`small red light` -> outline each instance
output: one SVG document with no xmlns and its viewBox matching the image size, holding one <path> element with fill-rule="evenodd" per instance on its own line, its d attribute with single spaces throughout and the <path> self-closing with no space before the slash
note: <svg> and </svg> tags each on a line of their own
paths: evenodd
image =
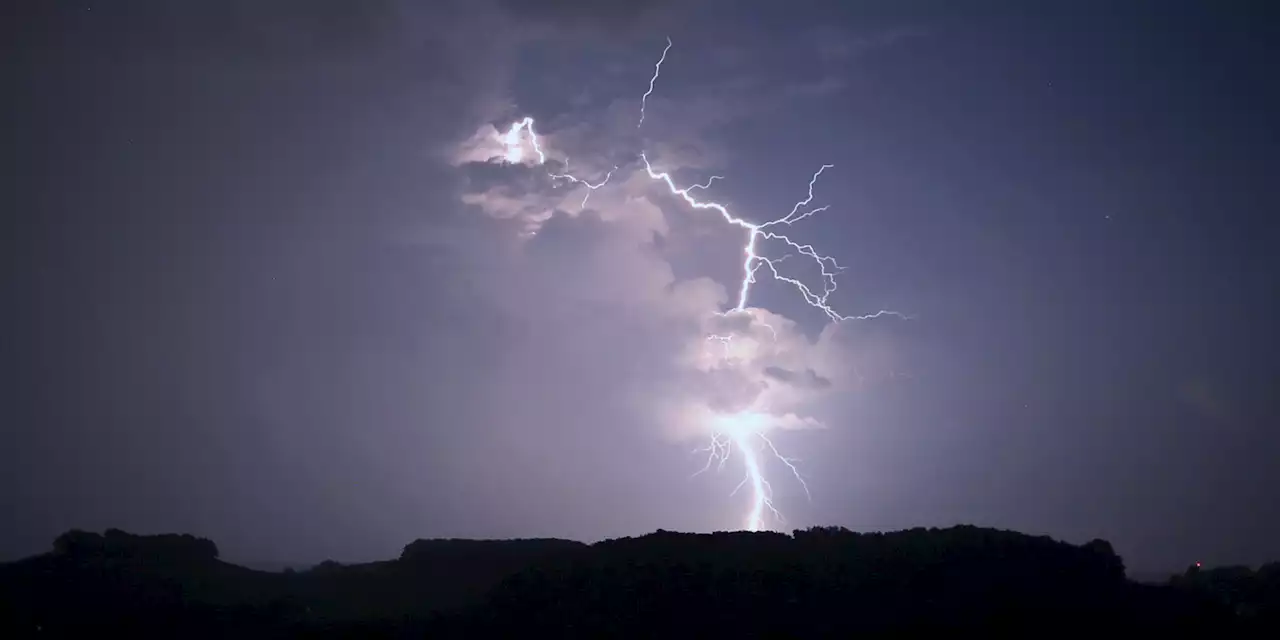
<svg viewBox="0 0 1280 640">
<path fill-rule="evenodd" d="M 1196 563 L 1195 561 L 1195 566 L 1198 568 L 1202 567 L 1201 566 L 1201 562 L 1197 561 Z"/>
</svg>

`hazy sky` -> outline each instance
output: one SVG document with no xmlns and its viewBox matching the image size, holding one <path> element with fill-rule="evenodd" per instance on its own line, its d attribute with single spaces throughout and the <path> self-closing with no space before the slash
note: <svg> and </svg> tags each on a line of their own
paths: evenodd
<svg viewBox="0 0 1280 640">
<path fill-rule="evenodd" d="M 193 532 L 213 538 L 232 561 L 389 558 L 414 537 L 565 537 L 589 540 L 654 531 L 740 528 L 749 503 L 740 456 L 697 478 L 714 416 L 759 411 L 780 451 L 797 459 L 812 499 L 778 461 L 766 462 L 783 528 L 828 523 L 873 530 L 972 523 L 1114 544 L 1133 569 L 1280 559 L 1280 432 L 1277 186 L 1280 98 L 1273 66 L 1278 24 L 1263 3 L 1218 9 L 1192 2 L 869 2 L 279 1 L 28 2 L 5 21 L 3 184 L 3 444 L 0 448 L 0 557 L 39 553 L 66 528 Z M 672 197 L 638 162 L 639 150 L 683 186 L 724 176 L 696 195 L 758 224 L 787 213 L 824 163 L 812 204 L 831 206 L 787 231 L 845 266 L 828 301 L 841 315 L 896 310 L 912 317 L 833 322 L 785 284 L 760 276 L 743 315 L 715 316 L 736 304 L 746 232 Z M 533 116 L 549 163 L 505 163 L 497 135 L 522 116 Z M 583 189 L 548 177 L 567 168 L 592 181 L 619 167 L 582 209 Z M 795 255 L 778 268 L 821 291 L 821 275 Z M 638 129 L 640 101 L 669 36 L 673 42 Z"/>
</svg>

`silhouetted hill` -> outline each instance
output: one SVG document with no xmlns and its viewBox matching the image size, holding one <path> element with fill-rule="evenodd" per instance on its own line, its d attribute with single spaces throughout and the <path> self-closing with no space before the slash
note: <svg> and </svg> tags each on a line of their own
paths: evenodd
<svg viewBox="0 0 1280 640">
<path fill-rule="evenodd" d="M 348 565 L 329 561 L 305 571 L 263 572 L 221 562 L 214 542 L 190 536 L 136 536 L 111 529 L 103 535 L 74 531 L 57 538 L 52 552 L 0 566 L 0 637 L 121 632 L 133 637 L 283 637 L 301 634 L 370 636 L 495 637 L 523 635 L 594 637 L 691 635 L 820 637 L 858 633 L 961 630 L 1060 633 L 1066 630 L 1211 633 L 1218 637 L 1274 621 L 1277 579 L 1273 564 L 1260 571 L 1197 572 L 1169 585 L 1138 585 L 1126 579 L 1122 561 L 1104 540 L 1078 546 L 1007 531 L 962 526 L 883 533 L 855 533 L 839 528 L 815 528 L 788 535 L 776 533 L 685 534 L 665 532 L 588 544 L 562 540 L 418 540 L 407 545 L 396 560 Z"/>
<path fill-rule="evenodd" d="M 399 560 L 347 565 L 327 560 L 306 571 L 268 572 L 248 569 L 220 561 L 215 543 L 188 535 L 137 536 L 110 529 L 103 535 L 74 530 L 56 538 L 53 552 L 0 566 L 0 609 L 6 626 L 50 629 L 83 627 L 167 631 L 184 621 L 198 623 L 213 636 L 229 628 L 256 627 L 268 619 L 273 627 L 317 626 L 427 618 L 438 613 L 475 604 L 504 577 L 532 564 L 587 545 L 564 540 L 419 540 L 406 545 Z"/>
<path fill-rule="evenodd" d="M 506 580 L 491 596 L 483 621 L 493 633 L 561 633 L 568 630 L 612 636 L 643 628 L 662 634 L 804 636 L 975 628 L 1040 631 L 1093 626 L 1156 627 L 1194 624 L 1171 592 L 1166 602 L 1148 592 L 1138 593 L 1125 578 L 1122 561 L 1103 540 L 1079 547 L 1040 537 L 966 526 L 956 528 L 860 534 L 833 527 L 794 532 L 794 536 L 772 533 L 681 534 L 660 531 L 648 536 L 602 542 L 567 563 L 532 567 Z"/>
</svg>

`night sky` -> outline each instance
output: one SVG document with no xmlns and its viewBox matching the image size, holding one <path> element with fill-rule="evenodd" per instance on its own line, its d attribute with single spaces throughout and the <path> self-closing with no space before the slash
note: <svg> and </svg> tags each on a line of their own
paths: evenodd
<svg viewBox="0 0 1280 640">
<path fill-rule="evenodd" d="M 825 523 L 869 530 L 975 523 L 1082 542 L 1102 536 L 1137 570 L 1280 560 L 1280 308 L 1280 88 L 1275 71 L 1278 15 L 1267 3 L 1117 2 L 599 2 L 502 0 L 22 2 L 1 18 L 3 253 L 0 412 L 0 559 L 42 552 L 66 528 L 191 532 L 215 539 L 227 560 L 296 562 L 388 558 L 415 537 L 562 537 L 587 540 L 665 530 L 739 529 L 749 502 L 741 456 L 698 476 L 714 416 L 762 409 L 772 442 L 798 465 L 812 498 L 778 460 L 765 459 L 782 530 Z M 745 313 L 730 315 L 741 279 L 744 231 L 683 203 L 646 175 L 639 151 L 683 186 L 724 176 L 696 194 L 758 224 L 787 213 L 825 162 L 812 204 L 831 206 L 787 230 L 843 265 L 829 305 L 847 316 L 892 309 L 908 316 L 832 322 L 791 287 L 759 274 Z M 496 136 L 531 115 L 551 162 L 504 162 Z M 567 167 L 593 181 L 619 165 L 608 185 L 590 194 L 546 174 Z M 794 256 L 778 266 L 821 292 L 821 274 Z M 673 41 L 638 129 L 640 102 L 668 37 Z M 706 337 L 729 331 L 732 347 Z"/>
</svg>

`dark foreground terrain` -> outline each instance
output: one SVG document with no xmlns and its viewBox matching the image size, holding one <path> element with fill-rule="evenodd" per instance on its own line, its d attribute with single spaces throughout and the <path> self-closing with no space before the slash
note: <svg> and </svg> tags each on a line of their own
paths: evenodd
<svg viewBox="0 0 1280 640">
<path fill-rule="evenodd" d="M 1273 637 L 1280 621 L 1280 571 L 1275 563 L 1255 572 L 1245 568 L 1193 569 L 1161 586 L 1128 581 L 1121 560 L 1104 540 L 1078 546 L 1012 532 L 964 526 L 863 535 L 838 528 L 817 528 L 793 533 L 726 533 L 703 535 L 664 532 L 588 545 L 565 540 L 419 540 L 407 545 L 397 560 L 346 566 L 328 562 L 303 572 L 260 572 L 220 561 L 214 542 L 187 535 L 136 536 L 113 529 L 100 534 L 72 531 L 57 538 L 52 552 L 0 566 L 0 637 L 96 636 L 112 631 L 114 637 L 539 637 L 832 637 L 853 634 L 971 630 L 1059 635 L 1068 632 L 1153 632 L 1220 637 L 1250 634 Z"/>
</svg>

